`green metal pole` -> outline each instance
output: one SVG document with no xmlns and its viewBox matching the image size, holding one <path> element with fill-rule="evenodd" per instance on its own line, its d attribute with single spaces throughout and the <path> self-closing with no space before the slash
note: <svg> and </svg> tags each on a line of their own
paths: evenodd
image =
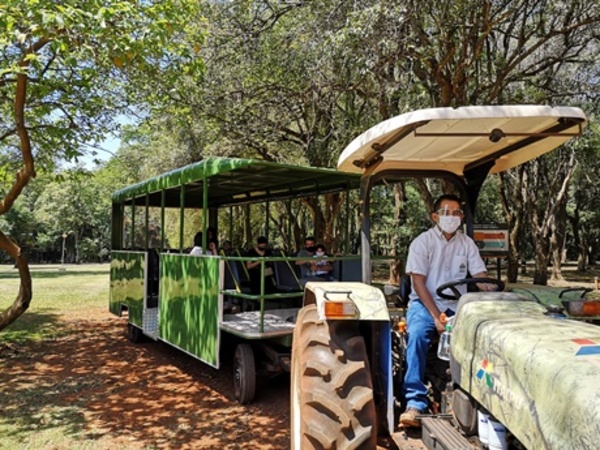
<svg viewBox="0 0 600 450">
<path fill-rule="evenodd" d="M 120 234 L 118 238 L 119 246 L 119 250 L 123 250 L 125 245 L 125 238 L 124 240 L 125 232 L 125 203 L 121 203 L 119 206 L 120 212 L 119 210 L 120 216 Z"/>
<path fill-rule="evenodd" d="M 264 295 L 265 281 L 264 274 L 265 268 L 265 264 L 264 260 L 261 260 L 260 265 L 260 275 L 261 279 L 260 284 L 260 332 L 263 333 L 264 331 Z"/>
<path fill-rule="evenodd" d="M 149 193 L 146 193 L 145 215 L 145 250 L 148 251 L 149 247 Z"/>
<path fill-rule="evenodd" d="M 181 185 L 180 194 L 180 231 L 179 229 L 180 252 L 183 252 L 184 244 L 184 230 L 185 208 L 185 185 Z"/>
<path fill-rule="evenodd" d="M 161 192 L 161 253 L 164 252 L 165 248 L 165 212 L 166 194 L 164 188 Z"/>
<path fill-rule="evenodd" d="M 269 240 L 269 232 L 270 212 L 270 203 L 267 199 L 265 206 L 266 210 L 265 218 L 266 217 L 265 231 L 265 235 Z"/>
<path fill-rule="evenodd" d="M 229 240 L 232 244 L 233 247 L 233 206 L 230 206 L 229 209 Z"/>
<path fill-rule="evenodd" d="M 203 203 L 202 207 L 203 213 L 203 226 L 202 245 L 203 251 L 205 254 L 208 250 L 207 243 L 207 234 L 206 229 L 207 231 L 209 217 L 208 216 L 209 213 L 208 208 L 208 180 L 206 176 L 203 179 Z"/>
<path fill-rule="evenodd" d="M 350 192 L 348 189 L 346 192 L 345 204 L 346 208 L 346 221 L 344 229 L 344 234 L 345 234 L 343 242 L 344 242 L 344 253 L 347 254 L 349 253 L 349 247 L 350 231 L 349 226 L 350 228 Z"/>
<path fill-rule="evenodd" d="M 131 225 L 131 243 L 130 248 L 133 250 L 135 247 L 135 199 L 132 199 L 132 206 L 131 210 L 132 214 Z"/>
</svg>

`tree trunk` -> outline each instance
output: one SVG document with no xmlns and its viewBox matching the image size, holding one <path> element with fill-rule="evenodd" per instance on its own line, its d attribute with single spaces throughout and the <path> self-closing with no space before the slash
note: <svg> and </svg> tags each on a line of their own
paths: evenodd
<svg viewBox="0 0 600 450">
<path fill-rule="evenodd" d="M 26 99 L 28 80 L 26 69 L 30 64 L 29 58 L 24 58 L 19 65 L 24 69 L 17 77 L 14 106 L 15 126 L 20 142 L 20 148 L 24 166 L 17 174 L 13 185 L 0 203 L 0 215 L 4 214 L 11 209 L 14 203 L 30 180 L 36 176 L 33 157 L 29 135 L 25 122 L 24 110 Z M 0 330 L 12 323 L 28 308 L 32 298 L 32 288 L 31 277 L 26 258 L 16 244 L 0 231 L 0 250 L 6 251 L 13 259 L 19 271 L 21 282 L 18 294 L 12 305 L 0 314 Z M 34 53 L 49 42 L 45 39 L 40 39 L 30 50 Z"/>
<path fill-rule="evenodd" d="M 551 280 L 556 281 L 560 281 L 564 280 L 561 269 L 563 258 L 563 253 L 565 241 L 567 218 L 566 206 L 567 202 L 567 197 L 565 194 L 557 207 L 556 212 L 551 227 L 551 235 L 550 240 L 552 259 L 552 265 Z"/>
<path fill-rule="evenodd" d="M 401 277 L 404 271 L 404 262 L 399 260 L 398 259 L 398 243 L 399 239 L 397 227 L 393 227 L 391 235 L 390 244 L 391 250 L 390 250 L 389 277 L 389 284 L 399 285 Z M 399 223 L 401 214 L 405 206 L 404 203 L 405 196 L 404 183 L 396 183 L 394 186 L 394 224 Z"/>
<path fill-rule="evenodd" d="M 587 247 L 585 238 L 582 234 L 580 224 L 580 219 L 579 208 L 577 202 L 577 193 L 575 196 L 576 202 L 576 206 L 572 216 L 567 215 L 568 220 L 570 221 L 573 234 L 574 243 L 576 247 L 578 252 L 577 261 L 577 270 L 581 272 L 585 271 L 587 268 Z"/>
<path fill-rule="evenodd" d="M 509 249 L 507 273 L 507 278 L 509 283 L 516 283 L 518 279 L 519 271 L 522 228 L 525 212 L 522 185 L 523 185 L 524 167 L 522 166 L 513 171 L 509 174 L 503 172 L 500 176 L 500 196 L 505 218 L 509 229 Z"/>
<path fill-rule="evenodd" d="M 533 278 L 533 283 L 540 285 L 547 285 L 548 279 L 548 273 L 549 245 L 548 241 L 542 240 L 537 240 L 535 247 L 535 268 Z"/>
<path fill-rule="evenodd" d="M 32 298 L 32 286 L 31 277 L 27 263 L 26 256 L 22 253 L 20 248 L 0 231 L 0 250 L 6 251 L 14 260 L 19 272 L 21 282 L 18 294 L 11 306 L 0 314 L 0 331 L 12 323 L 24 312 L 28 309 Z"/>
</svg>

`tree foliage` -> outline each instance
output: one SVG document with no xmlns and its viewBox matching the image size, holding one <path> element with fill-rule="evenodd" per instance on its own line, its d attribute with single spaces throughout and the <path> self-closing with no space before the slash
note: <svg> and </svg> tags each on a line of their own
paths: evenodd
<svg viewBox="0 0 600 450">
<path fill-rule="evenodd" d="M 209 14 L 210 36 L 203 50 L 207 63 L 206 77 L 200 84 L 183 84 L 176 95 L 187 106 L 183 114 L 189 143 L 204 146 L 206 154 L 237 155 L 331 167 L 342 149 L 355 136 L 376 122 L 409 110 L 426 107 L 524 103 L 586 105 L 593 111 L 598 103 L 598 25 L 600 21 L 600 5 L 592 0 L 514 0 L 510 1 L 470 0 L 420 2 L 413 0 L 386 2 L 378 0 L 302 2 L 237 1 L 213 3 Z M 504 213 L 512 234 L 509 278 L 514 281 L 525 231 L 521 227 L 537 216 L 538 225 L 532 236 L 538 254 L 535 280 L 544 283 L 550 242 L 563 219 L 553 222 L 557 203 L 561 203 L 575 167 L 552 156 L 515 170 L 501 177 Z M 540 166 L 558 168 L 549 190 L 523 190 L 522 181 L 539 175 Z M 424 200 L 433 197 L 421 184 Z"/>
<path fill-rule="evenodd" d="M 115 119 L 119 113 L 136 104 L 150 105 L 165 99 L 165 92 L 174 81 L 187 76 L 196 78 L 202 68 L 201 60 L 197 56 L 202 40 L 202 34 L 196 30 L 201 21 L 197 2 L 187 0 L 132 2 L 90 0 L 57 2 L 50 0 L 9 0 L 0 5 L 0 144 L 3 150 L 3 169 L 23 166 L 10 181 L 13 186 L 3 192 L 4 198 L 0 204 L 0 215 L 9 211 L 23 189 L 35 175 L 34 161 L 43 167 L 51 167 L 57 160 L 81 157 L 83 145 L 100 141 L 106 133 L 116 127 Z M 17 244 L 0 231 L 0 248 L 10 254 L 19 268 L 22 282 L 20 291 L 12 307 L 0 315 L 0 329 L 9 324 L 28 307 L 31 297 L 31 284 L 26 262 Z"/>
</svg>

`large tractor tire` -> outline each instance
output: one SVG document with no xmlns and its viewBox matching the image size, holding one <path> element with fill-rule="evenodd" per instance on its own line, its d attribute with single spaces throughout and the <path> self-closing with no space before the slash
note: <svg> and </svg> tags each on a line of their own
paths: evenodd
<svg viewBox="0 0 600 450">
<path fill-rule="evenodd" d="M 319 321 L 315 304 L 302 309 L 298 315 L 293 338 L 291 380 L 291 437 L 293 450 L 324 449 L 358 449 L 371 450 L 376 448 L 376 416 L 371 375 L 369 369 L 365 341 L 358 331 L 358 324 L 354 321 Z"/>
</svg>

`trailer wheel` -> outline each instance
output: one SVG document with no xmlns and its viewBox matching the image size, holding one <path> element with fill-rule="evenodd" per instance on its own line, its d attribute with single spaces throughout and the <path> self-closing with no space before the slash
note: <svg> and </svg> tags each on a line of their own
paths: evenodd
<svg viewBox="0 0 600 450">
<path fill-rule="evenodd" d="M 357 321 L 319 321 L 315 304 L 301 309 L 297 319 L 293 338 L 291 380 L 291 437 L 293 450 L 318 449 L 374 449 L 376 445 L 376 416 L 371 375 L 369 368 L 364 338 L 359 333 Z"/>
<path fill-rule="evenodd" d="M 254 354 L 251 345 L 244 343 L 237 346 L 235 351 L 234 362 L 234 394 L 237 401 L 243 404 L 251 402 L 254 399 L 256 387 L 256 371 Z"/>
<path fill-rule="evenodd" d="M 144 335 L 141 329 L 131 323 L 128 323 L 127 335 L 130 342 L 137 344 L 143 341 Z"/>
</svg>

